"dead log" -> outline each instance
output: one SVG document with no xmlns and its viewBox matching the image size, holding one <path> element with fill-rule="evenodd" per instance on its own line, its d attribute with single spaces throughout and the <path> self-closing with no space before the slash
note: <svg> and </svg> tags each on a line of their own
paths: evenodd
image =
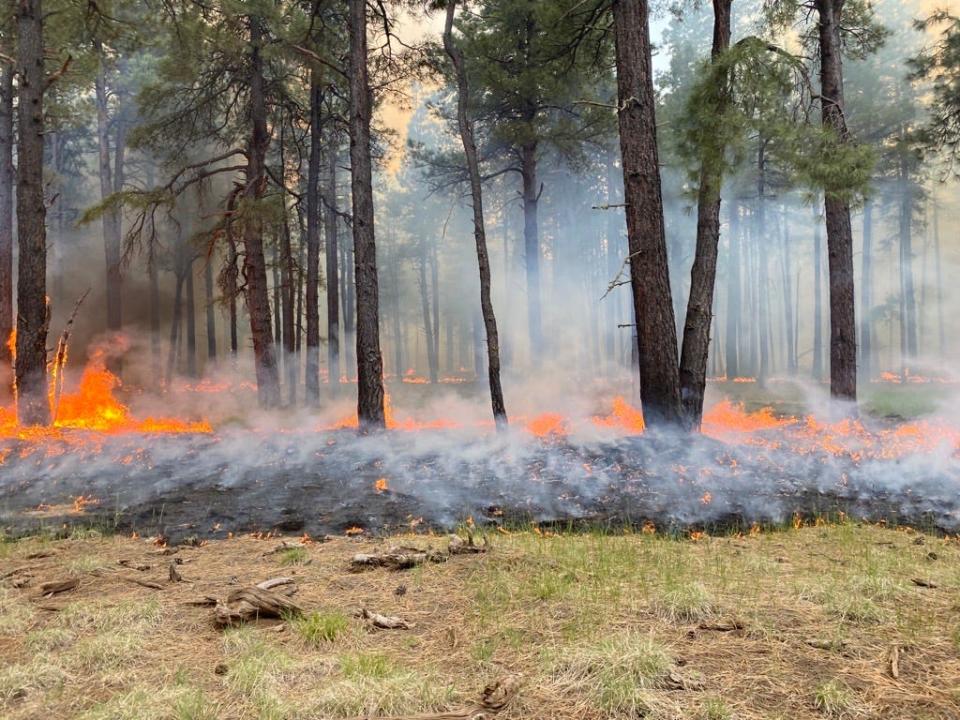
<svg viewBox="0 0 960 720">
<path fill-rule="evenodd" d="M 79 578 L 69 578 L 60 580 L 50 581 L 43 583 L 39 586 L 39 595 L 47 597 L 57 594 L 75 589 L 81 584 Z"/>
<path fill-rule="evenodd" d="M 938 588 L 938 584 L 933 581 L 927 579 L 921 578 L 912 578 L 911 581 L 913 584 L 923 588 L 934 589 Z"/>
<path fill-rule="evenodd" d="M 184 604 L 192 606 L 207 607 L 212 607 L 217 605 L 219 601 L 216 597 L 210 596 L 203 596 L 205 597 L 187 601 Z"/>
<path fill-rule="evenodd" d="M 15 575 L 37 569 L 37 566 L 20 566 L 0 574 L 0 580 L 4 580 Z"/>
<path fill-rule="evenodd" d="M 442 552 L 403 547 L 390 547 L 385 552 L 372 554 L 360 553 L 355 554 L 351 562 L 351 571 L 358 571 L 371 568 L 384 567 L 394 570 L 402 570 L 417 567 L 427 562 L 442 563 L 448 559 L 448 555 Z"/>
<path fill-rule="evenodd" d="M 515 676 L 508 676 L 491 683 L 485 687 L 478 701 L 465 708 L 446 712 L 414 714 L 387 717 L 361 716 L 352 720 L 487 720 L 496 716 L 506 708 L 514 699 L 518 693 L 520 685 L 519 678 Z"/>
<path fill-rule="evenodd" d="M 386 616 L 363 608 L 356 614 L 360 617 L 368 621 L 372 627 L 382 629 L 411 629 L 414 625 L 396 616 Z"/>
<path fill-rule="evenodd" d="M 214 618 L 217 625 L 223 627 L 262 617 L 281 617 L 287 615 L 300 615 L 303 611 L 299 605 L 284 595 L 270 590 L 261 589 L 255 586 L 250 586 L 233 591 L 228 596 L 225 602 L 218 603 L 214 610 Z"/>
</svg>

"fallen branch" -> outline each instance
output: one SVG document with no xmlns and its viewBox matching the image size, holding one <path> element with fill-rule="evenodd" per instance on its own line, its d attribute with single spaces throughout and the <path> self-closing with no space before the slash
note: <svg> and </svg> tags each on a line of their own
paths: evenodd
<svg viewBox="0 0 960 720">
<path fill-rule="evenodd" d="M 889 668 L 890 674 L 893 679 L 898 679 L 900 674 L 900 668 L 899 664 L 900 658 L 900 647 L 894 644 L 889 653 Z"/>
<path fill-rule="evenodd" d="M 744 626 L 743 622 L 738 619 L 732 619 L 732 620 L 716 622 L 713 623 L 707 622 L 700 623 L 698 627 L 702 630 L 708 630 L 722 632 L 729 632 L 737 630 L 742 630 Z"/>
<path fill-rule="evenodd" d="M 123 577 L 122 579 L 149 589 L 160 590 L 164 589 L 162 584 L 156 582 L 133 577 Z"/>
<path fill-rule="evenodd" d="M 419 566 L 427 562 L 443 563 L 449 558 L 446 553 L 429 550 L 422 550 L 414 548 L 392 547 L 383 553 L 375 554 L 357 553 L 351 561 L 351 570 L 356 571 L 370 568 L 385 567 L 394 570 L 403 570 Z"/>
<path fill-rule="evenodd" d="M 370 611 L 364 608 L 357 613 L 357 616 L 369 621 L 374 628 L 385 629 L 410 629 L 414 626 L 398 616 L 387 616 Z"/>
<path fill-rule="evenodd" d="M 933 581 L 927 579 L 919 578 L 912 578 L 911 581 L 913 584 L 923 588 L 934 589 L 938 588 L 938 584 Z"/>
</svg>

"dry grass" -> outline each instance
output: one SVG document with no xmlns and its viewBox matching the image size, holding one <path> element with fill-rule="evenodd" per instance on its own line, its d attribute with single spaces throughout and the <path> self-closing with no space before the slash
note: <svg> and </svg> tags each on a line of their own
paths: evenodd
<svg viewBox="0 0 960 720">
<path fill-rule="evenodd" d="M 378 540 L 339 538 L 292 553 L 263 554 L 279 541 L 237 538 L 178 550 L 184 583 L 166 582 L 167 557 L 143 540 L 78 533 L 69 539 L 0 543 L 0 573 L 29 566 L 30 585 L 15 589 L 11 577 L 0 582 L 0 713 L 4 719 L 165 720 L 263 719 L 300 720 L 403 714 L 452 708 L 472 699 L 488 680 L 510 673 L 525 678 L 518 700 L 502 715 L 507 718 L 649 718 L 653 720 L 785 720 L 799 718 L 958 720 L 960 714 L 960 542 L 916 533 L 847 523 L 696 541 L 646 534 L 552 534 L 535 531 L 491 535 L 489 552 L 398 573 L 381 569 L 355 574 L 347 570 L 352 554 L 377 548 Z M 264 620 L 224 632 L 213 627 L 211 608 L 188 605 L 188 601 L 279 575 L 294 576 L 300 588 L 296 600 L 309 611 L 302 619 Z M 361 606 L 414 623 L 411 630 L 373 631 L 353 613 Z M 38 584 L 72 574 L 80 577 L 80 588 L 52 598 L 37 598 Z M 419 537 L 401 541 L 441 547 L 445 538 Z M 162 591 L 132 584 L 130 576 L 162 583 Z M 118 565 L 118 559 L 152 566 L 143 572 Z M 892 678 L 890 656 L 898 648 L 899 674 Z M 27 559 L 40 550 L 54 550 L 51 557 Z M 936 588 L 919 587 L 913 578 L 931 581 Z"/>
</svg>

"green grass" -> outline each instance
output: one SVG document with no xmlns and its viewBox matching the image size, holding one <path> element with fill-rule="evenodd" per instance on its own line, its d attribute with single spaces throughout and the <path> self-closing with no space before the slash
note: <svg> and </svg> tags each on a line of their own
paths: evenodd
<svg viewBox="0 0 960 720">
<path fill-rule="evenodd" d="M 320 611 L 314 611 L 304 615 L 292 617 L 288 621 L 293 630 L 297 633 L 310 645 L 317 646 L 335 641 L 348 631 L 350 624 L 349 618 L 343 613 L 339 611 L 324 612 Z"/>
<path fill-rule="evenodd" d="M 283 549 L 279 555 L 279 561 L 280 565 L 284 566 L 303 565 L 307 563 L 309 559 L 306 549 L 297 547 Z"/>
</svg>

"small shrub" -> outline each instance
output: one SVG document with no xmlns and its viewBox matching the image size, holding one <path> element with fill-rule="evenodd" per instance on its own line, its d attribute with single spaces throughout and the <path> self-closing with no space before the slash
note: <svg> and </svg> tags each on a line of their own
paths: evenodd
<svg viewBox="0 0 960 720">
<path fill-rule="evenodd" d="M 689 582 L 677 585 L 665 591 L 654 603 L 654 607 L 658 615 L 673 622 L 698 622 L 710 616 L 714 611 L 714 606 L 707 590 L 701 582 Z"/>
</svg>

